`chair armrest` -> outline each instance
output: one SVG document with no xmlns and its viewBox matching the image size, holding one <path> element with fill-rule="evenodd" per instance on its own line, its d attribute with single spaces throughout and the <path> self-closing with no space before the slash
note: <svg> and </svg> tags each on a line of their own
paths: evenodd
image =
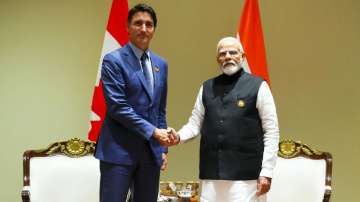
<svg viewBox="0 0 360 202">
<path fill-rule="evenodd" d="M 330 186 L 325 186 L 325 190 L 323 202 L 330 202 L 330 199 L 332 191 L 332 187 Z"/>
<path fill-rule="evenodd" d="M 28 186 L 24 186 L 21 192 L 22 201 L 25 202 L 30 202 L 30 187 Z"/>
</svg>

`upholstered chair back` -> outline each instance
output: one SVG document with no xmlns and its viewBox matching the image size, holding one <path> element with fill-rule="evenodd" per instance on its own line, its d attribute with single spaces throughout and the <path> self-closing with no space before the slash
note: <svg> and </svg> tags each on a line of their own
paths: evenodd
<svg viewBox="0 0 360 202">
<path fill-rule="evenodd" d="M 331 154 L 327 152 L 320 152 L 302 143 L 289 140 L 280 141 L 279 148 L 279 157 L 275 169 L 271 188 L 267 196 L 269 202 L 327 202 L 330 200 L 331 190 L 331 182 L 332 160 Z"/>
<path fill-rule="evenodd" d="M 22 193 L 23 201 L 40 202 L 99 202 L 99 182 L 100 178 L 99 161 L 93 156 L 94 150 L 94 143 L 74 138 L 68 141 L 59 142 L 51 144 L 47 149 L 41 150 L 29 150 L 24 153 L 24 187 Z"/>
</svg>

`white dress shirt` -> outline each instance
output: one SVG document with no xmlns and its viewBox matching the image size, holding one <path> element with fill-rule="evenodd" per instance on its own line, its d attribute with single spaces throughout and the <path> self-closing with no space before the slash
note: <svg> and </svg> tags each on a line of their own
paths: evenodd
<svg viewBox="0 0 360 202">
<path fill-rule="evenodd" d="M 268 85 L 264 80 L 259 89 L 257 97 L 256 106 L 261 120 L 264 133 L 263 140 L 264 138 L 264 150 L 262 164 L 262 168 L 260 174 L 260 176 L 268 177 L 272 178 L 274 169 L 276 162 L 278 149 L 279 137 L 279 131 L 278 122 L 274 100 L 272 94 Z M 203 87 L 202 85 L 197 96 L 194 108 L 193 107 L 192 114 L 188 121 L 188 123 L 181 128 L 178 133 L 180 137 L 180 144 L 194 138 L 200 134 L 200 130 L 203 122 L 205 109 L 203 104 L 202 97 Z"/>
</svg>

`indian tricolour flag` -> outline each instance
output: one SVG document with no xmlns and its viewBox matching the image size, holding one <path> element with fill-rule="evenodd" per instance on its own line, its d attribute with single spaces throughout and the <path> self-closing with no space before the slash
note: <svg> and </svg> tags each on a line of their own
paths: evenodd
<svg viewBox="0 0 360 202">
<path fill-rule="evenodd" d="M 243 46 L 245 53 L 246 58 L 244 70 L 248 72 L 261 77 L 267 81 L 270 86 L 270 83 L 267 65 L 266 58 L 265 47 L 263 35 L 259 8 L 257 0 L 245 0 L 243 11 L 240 20 L 240 25 L 238 31 L 238 36 Z"/>
</svg>

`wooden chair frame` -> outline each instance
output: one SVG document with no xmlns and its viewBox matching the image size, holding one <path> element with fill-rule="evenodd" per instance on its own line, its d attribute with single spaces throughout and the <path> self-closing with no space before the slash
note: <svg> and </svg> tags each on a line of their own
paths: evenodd
<svg viewBox="0 0 360 202">
<path fill-rule="evenodd" d="M 330 200 L 331 195 L 332 191 L 331 187 L 332 173 L 332 163 L 333 161 L 331 153 L 327 152 L 322 152 L 314 149 L 309 146 L 309 145 L 301 143 L 300 141 L 286 140 L 282 140 L 279 144 L 279 149 L 278 156 L 287 159 L 289 159 L 301 156 L 306 158 L 318 160 L 322 159 L 325 160 L 326 164 L 325 188 L 325 194 L 324 192 L 323 202 L 329 202 Z"/>
<path fill-rule="evenodd" d="M 33 157 L 45 157 L 60 154 L 68 156 L 68 157 L 77 158 L 87 155 L 93 155 L 95 150 L 95 143 L 93 142 L 80 140 L 79 138 L 72 138 L 71 140 L 65 141 L 56 142 L 50 145 L 46 149 L 36 150 L 28 150 L 24 152 L 23 157 L 23 189 L 21 193 L 22 199 L 23 202 L 30 202 L 30 191 L 25 188 L 31 186 L 30 171 L 30 159 Z"/>
<path fill-rule="evenodd" d="M 93 142 L 80 140 L 79 138 L 72 138 L 71 140 L 65 141 L 56 142 L 50 145 L 46 149 L 36 150 L 28 150 L 24 152 L 23 157 L 23 185 L 24 187 L 21 193 L 22 199 L 23 202 L 30 202 L 30 191 L 25 188 L 31 186 L 30 175 L 30 159 L 33 157 L 44 157 L 59 154 L 65 155 L 74 158 L 78 158 L 87 155 L 93 155 L 95 151 L 95 143 Z M 325 185 L 326 185 L 323 202 L 330 202 L 330 199 L 332 191 L 331 187 L 332 173 L 332 155 L 328 152 L 323 152 L 313 149 L 309 145 L 301 143 L 300 141 L 282 140 L 279 144 L 279 150 L 278 155 L 283 158 L 288 159 L 294 158 L 300 156 L 307 158 L 314 159 L 324 159 L 326 163 L 326 170 Z M 180 181 L 176 184 L 189 183 L 193 183 L 197 185 L 196 190 L 197 190 L 199 182 L 180 182 Z M 161 184 L 167 184 L 170 182 L 161 182 Z M 167 190 L 160 190 L 164 193 Z M 176 193 L 171 193 L 172 196 Z M 198 194 L 196 191 L 196 195 Z"/>
</svg>

